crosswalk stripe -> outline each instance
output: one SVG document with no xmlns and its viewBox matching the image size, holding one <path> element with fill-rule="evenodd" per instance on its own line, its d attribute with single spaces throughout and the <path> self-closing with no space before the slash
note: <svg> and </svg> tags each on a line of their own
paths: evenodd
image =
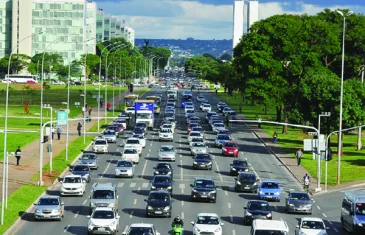
<svg viewBox="0 0 365 235">
<path fill-rule="evenodd" d="M 124 186 L 124 183 L 118 183 L 117 186 L 118 187 L 120 188 Z"/>
<path fill-rule="evenodd" d="M 144 188 L 148 187 L 148 183 L 143 183 L 142 186 L 142 188 Z"/>
<path fill-rule="evenodd" d="M 180 184 L 180 189 L 185 189 L 185 184 Z"/>
<path fill-rule="evenodd" d="M 131 182 L 130 187 L 135 187 L 136 185 L 136 183 L 132 183 Z"/>
</svg>

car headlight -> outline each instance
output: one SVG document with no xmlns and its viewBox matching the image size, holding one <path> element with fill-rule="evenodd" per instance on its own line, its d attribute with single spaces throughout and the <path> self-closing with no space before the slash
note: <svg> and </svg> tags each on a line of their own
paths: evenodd
<svg viewBox="0 0 365 235">
<path fill-rule="evenodd" d="M 155 186 L 151 186 L 151 189 L 156 189 L 156 187 Z"/>
<path fill-rule="evenodd" d="M 210 194 L 215 194 L 216 192 L 216 190 L 212 191 L 211 190 Z"/>
<path fill-rule="evenodd" d="M 255 186 L 257 185 L 257 182 L 256 182 L 252 185 Z"/>
<path fill-rule="evenodd" d="M 93 203 L 92 201 L 90 204 L 91 207 L 94 207 L 95 205 L 94 201 Z"/>
<path fill-rule="evenodd" d="M 53 209 L 52 213 L 53 211 L 53 213 L 57 213 L 61 212 L 61 209 Z"/>
<path fill-rule="evenodd" d="M 251 213 L 247 211 L 246 214 L 246 216 L 252 216 L 252 214 Z"/>
<path fill-rule="evenodd" d="M 232 171 L 236 171 L 236 169 L 232 167 L 231 168 Z"/>
<path fill-rule="evenodd" d="M 166 173 L 169 175 L 171 175 L 171 172 Z"/>
<path fill-rule="evenodd" d="M 272 217 L 272 214 L 270 213 L 265 216 L 269 218 Z"/>
<path fill-rule="evenodd" d="M 40 213 L 42 211 L 38 209 L 37 210 L 36 208 L 35 213 Z"/>
<path fill-rule="evenodd" d="M 213 232 L 219 232 L 221 229 L 222 228 L 218 228 Z"/>
<path fill-rule="evenodd" d="M 288 205 L 294 207 L 294 204 L 291 203 Z"/>
<path fill-rule="evenodd" d="M 197 232 L 200 232 L 200 229 L 196 227 L 195 228 Z"/>
<path fill-rule="evenodd" d="M 108 207 L 114 207 L 116 205 L 112 202 L 108 204 Z"/>
<path fill-rule="evenodd" d="M 155 174 L 159 174 L 159 171 L 155 171 Z"/>
<path fill-rule="evenodd" d="M 170 206 L 166 206 L 164 209 L 164 211 L 166 211 L 170 210 Z"/>
<path fill-rule="evenodd" d="M 263 191 L 259 191 L 259 194 L 264 194 L 264 192 Z"/>
<path fill-rule="evenodd" d="M 192 152 L 196 152 L 198 150 L 196 149 L 192 149 Z"/>
<path fill-rule="evenodd" d="M 236 181 L 238 185 L 241 185 L 240 181 Z"/>
<path fill-rule="evenodd" d="M 275 195 L 280 195 L 280 192 L 275 192 Z"/>
<path fill-rule="evenodd" d="M 222 148 L 223 151 L 227 151 L 227 149 L 226 148 Z"/>
<path fill-rule="evenodd" d="M 212 162 L 208 162 L 207 165 L 212 165 Z"/>
<path fill-rule="evenodd" d="M 168 186 L 167 189 L 172 189 L 172 187 L 170 186 Z"/>
<path fill-rule="evenodd" d="M 196 193 L 197 191 L 198 190 L 192 189 L 192 191 Z"/>
<path fill-rule="evenodd" d="M 194 164 L 198 164 L 198 163 L 194 161 L 193 165 Z"/>
<path fill-rule="evenodd" d="M 362 227 L 364 226 L 360 223 L 356 224 L 360 227 Z"/>
<path fill-rule="evenodd" d="M 97 225 L 95 224 L 90 220 L 89 225 L 91 227 L 95 227 Z"/>
<path fill-rule="evenodd" d="M 153 207 L 152 206 L 148 206 L 147 209 L 149 210 L 153 210 Z"/>
</svg>

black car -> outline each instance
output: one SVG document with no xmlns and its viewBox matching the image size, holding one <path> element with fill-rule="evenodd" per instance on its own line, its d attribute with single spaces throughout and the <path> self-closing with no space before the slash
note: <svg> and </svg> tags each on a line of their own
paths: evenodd
<svg viewBox="0 0 365 235">
<path fill-rule="evenodd" d="M 233 162 L 234 163 L 230 164 L 230 175 L 238 175 L 240 171 L 241 172 L 247 172 L 249 171 L 249 167 L 247 161 L 245 160 L 233 160 Z"/>
<path fill-rule="evenodd" d="M 146 217 L 153 216 L 159 216 L 171 218 L 172 208 L 172 203 L 173 201 L 169 193 L 161 190 L 162 191 L 151 191 L 148 196 L 148 199 L 144 199 L 147 203 L 146 208 Z"/>
<path fill-rule="evenodd" d="M 222 112 L 225 107 L 227 107 L 227 105 L 225 104 L 222 104 L 218 105 L 218 109 L 217 107 L 218 112 Z"/>
<path fill-rule="evenodd" d="M 298 191 L 300 192 L 293 191 L 295 192 L 289 192 L 285 203 L 285 210 L 289 213 L 303 213 L 312 214 L 312 207 L 313 201 L 308 194 L 309 193 L 303 192 Z"/>
<path fill-rule="evenodd" d="M 166 162 L 161 162 L 157 163 L 156 167 L 154 167 L 154 176 L 159 175 L 165 175 L 170 176 L 173 180 L 173 169 L 170 163 Z"/>
<path fill-rule="evenodd" d="M 144 130 L 144 132 L 147 132 L 148 130 L 148 125 L 146 123 L 142 122 L 138 122 L 135 124 L 135 128 L 140 128 Z"/>
<path fill-rule="evenodd" d="M 206 124 L 208 122 L 210 117 L 214 115 L 218 115 L 217 114 L 216 112 L 208 112 L 206 115 L 205 120 Z"/>
<path fill-rule="evenodd" d="M 190 185 L 192 188 L 191 195 L 191 199 L 192 201 L 199 200 L 206 200 L 211 201 L 215 203 L 216 202 L 217 194 L 216 187 L 214 182 L 212 179 L 200 178 L 195 178 L 194 183 Z"/>
<path fill-rule="evenodd" d="M 244 207 L 244 220 L 243 218 L 244 225 L 248 225 L 252 224 L 252 221 L 256 219 L 267 220 L 272 220 L 272 216 L 271 209 L 268 203 L 268 202 L 261 200 L 249 200 L 246 207 Z"/>
<path fill-rule="evenodd" d="M 173 189 L 172 180 L 170 176 L 166 175 L 155 175 L 151 182 L 151 191 L 160 190 L 164 190 L 172 194 Z"/>
<path fill-rule="evenodd" d="M 259 180 L 257 179 L 256 175 L 252 172 L 240 172 L 237 178 L 233 178 L 235 179 L 235 191 L 248 191 L 252 192 L 257 193 L 258 183 Z"/>
<path fill-rule="evenodd" d="M 212 170 L 212 158 L 210 154 L 204 153 L 199 153 L 194 157 L 193 168 L 194 169 L 205 169 Z"/>
<path fill-rule="evenodd" d="M 133 130 L 133 135 L 143 135 L 144 137 L 145 133 L 145 132 L 143 128 L 135 127 Z"/>
</svg>

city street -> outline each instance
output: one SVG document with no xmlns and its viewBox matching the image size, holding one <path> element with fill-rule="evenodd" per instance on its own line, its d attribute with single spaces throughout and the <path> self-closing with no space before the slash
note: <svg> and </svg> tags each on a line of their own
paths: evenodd
<svg viewBox="0 0 365 235">
<path fill-rule="evenodd" d="M 201 212 L 208 212 L 217 213 L 225 224 L 223 228 L 223 235 L 249 234 L 251 227 L 243 225 L 243 207 L 246 206 L 248 200 L 257 199 L 257 195 L 253 193 L 238 193 L 234 191 L 234 177 L 229 175 L 230 164 L 234 158 L 222 156 L 220 148 L 216 148 L 214 144 L 215 135 L 212 134 L 208 126 L 204 121 L 205 114 L 199 110 L 198 103 L 194 101 L 196 110 L 199 114 L 202 124 L 205 129 L 210 152 L 214 158 L 213 170 L 192 170 L 193 161 L 187 141 L 187 126 L 184 111 L 180 106 L 180 98 L 177 102 L 176 115 L 177 122 L 173 142 L 159 142 L 158 137 L 158 131 L 148 131 L 147 142 L 142 154 L 139 164 L 135 165 L 135 177 L 131 179 L 127 178 L 114 178 L 114 165 L 118 159 L 121 159 L 121 149 L 120 144 L 132 134 L 128 130 L 123 138 L 118 139 L 117 143 L 108 145 L 110 154 L 99 154 L 100 168 L 92 172 L 92 178 L 83 197 L 62 197 L 65 204 L 65 217 L 61 222 L 55 221 L 34 221 L 32 213 L 25 215 L 15 234 L 19 235 L 38 234 L 87 234 L 87 228 L 89 208 L 89 197 L 93 183 L 112 182 L 117 186 L 119 198 L 120 234 L 127 229 L 130 224 L 140 222 L 153 223 L 160 234 L 171 234 L 171 224 L 173 216 L 180 215 L 185 224 L 184 235 L 192 234 L 192 226 L 190 222 L 194 220 L 196 215 Z M 273 179 L 278 181 L 282 186 L 281 202 L 269 202 L 273 211 L 273 219 L 286 221 L 290 229 L 290 234 L 294 234 L 298 219 L 307 215 L 289 214 L 284 211 L 286 192 L 301 190 L 302 187 L 278 160 L 267 151 L 264 146 L 248 129 L 243 127 L 231 129 L 234 140 L 238 142 L 240 149 L 239 159 L 246 159 L 250 164 L 251 171 L 255 172 L 260 179 Z M 158 161 L 157 156 L 159 147 L 164 144 L 173 145 L 178 150 L 176 161 L 171 163 L 174 169 L 174 182 L 172 218 L 145 218 L 145 203 L 150 187 L 149 181 L 153 178 L 153 168 Z M 318 195 L 313 197 L 315 201 L 312 217 L 321 217 L 330 229 L 327 234 L 347 234 L 341 227 L 339 218 L 341 210 L 341 201 L 344 193 L 340 191 L 335 193 Z M 213 179 L 218 187 L 217 203 L 197 202 L 191 202 L 190 197 L 191 190 L 190 185 L 195 177 L 205 177 Z M 201 91 L 215 110 L 216 105 L 219 100 L 213 93 Z M 144 94 L 144 96 L 153 95 L 158 91 L 166 91 L 154 88 Z M 155 120 L 155 130 L 162 119 L 163 112 Z M 59 195 L 58 191 L 48 192 L 53 195 Z M 163 100 L 161 111 L 163 111 L 166 100 Z"/>
</svg>

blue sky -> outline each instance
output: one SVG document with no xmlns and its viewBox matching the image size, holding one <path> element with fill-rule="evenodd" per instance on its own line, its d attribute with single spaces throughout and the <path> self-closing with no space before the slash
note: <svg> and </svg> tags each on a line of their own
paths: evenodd
<svg viewBox="0 0 365 235">
<path fill-rule="evenodd" d="M 196 39 L 232 39 L 233 11 L 233 0 L 93 0 L 97 3 L 98 7 L 103 9 L 105 13 L 114 15 L 120 19 L 126 21 L 126 25 L 132 27 L 135 31 L 135 38 L 167 38 L 184 39 L 188 37 L 192 37 Z M 325 8 L 329 8 L 333 10 L 339 8 L 346 9 L 350 9 L 356 13 L 365 14 L 365 0 L 261 0 L 259 3 L 259 18 L 264 19 L 276 14 L 301 14 L 305 13 L 311 15 L 321 12 Z"/>
</svg>

